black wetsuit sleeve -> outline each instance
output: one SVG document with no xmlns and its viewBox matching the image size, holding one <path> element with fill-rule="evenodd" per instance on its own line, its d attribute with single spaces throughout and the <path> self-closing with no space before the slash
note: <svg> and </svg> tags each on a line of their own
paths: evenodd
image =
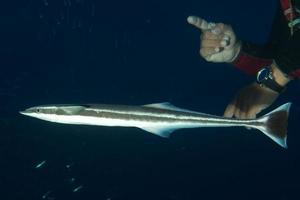
<svg viewBox="0 0 300 200">
<path fill-rule="evenodd" d="M 285 17 L 282 10 L 278 9 L 272 25 L 272 30 L 270 34 L 270 38 L 266 44 L 261 45 L 243 41 L 242 46 L 241 53 L 233 63 L 233 65 L 249 74 L 255 74 L 258 70 L 267 65 L 271 64 L 274 59 L 276 63 L 283 72 L 293 77 L 300 77 L 300 33 L 299 29 L 295 29 L 293 35 L 291 35 L 290 29 L 288 26 L 288 22 Z"/>
</svg>

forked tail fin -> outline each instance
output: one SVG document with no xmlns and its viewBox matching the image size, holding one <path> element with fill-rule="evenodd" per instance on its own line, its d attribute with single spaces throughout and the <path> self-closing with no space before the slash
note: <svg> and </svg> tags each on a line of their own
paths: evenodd
<svg viewBox="0 0 300 200">
<path fill-rule="evenodd" d="M 263 125 L 258 127 L 257 128 L 274 141 L 281 146 L 285 148 L 287 148 L 287 131 L 288 121 L 289 111 L 291 104 L 292 103 L 286 103 L 269 113 L 265 115 L 258 119 L 258 121 L 263 123 Z"/>
</svg>

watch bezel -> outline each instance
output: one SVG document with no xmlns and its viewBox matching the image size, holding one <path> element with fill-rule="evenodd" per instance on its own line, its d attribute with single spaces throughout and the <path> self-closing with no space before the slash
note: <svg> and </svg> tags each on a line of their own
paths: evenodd
<svg viewBox="0 0 300 200">
<path fill-rule="evenodd" d="M 257 75 L 256 79 L 259 84 L 261 84 L 266 80 L 270 78 L 270 76 L 271 70 L 267 67 L 266 67 L 262 69 L 257 73 Z"/>
</svg>

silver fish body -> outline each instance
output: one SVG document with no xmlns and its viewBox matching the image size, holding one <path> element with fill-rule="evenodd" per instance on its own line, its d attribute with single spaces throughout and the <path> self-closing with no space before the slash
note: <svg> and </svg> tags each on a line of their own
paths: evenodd
<svg viewBox="0 0 300 200">
<path fill-rule="evenodd" d="M 168 103 L 160 103 L 158 104 L 151 104 L 140 106 L 110 105 L 103 104 L 75 105 L 50 105 L 33 107 L 21 112 L 21 114 L 37 118 L 44 120 L 58 123 L 86 125 L 107 126 L 132 127 L 137 127 L 162 137 L 169 137 L 172 132 L 178 129 L 187 128 L 210 127 L 225 127 L 240 126 L 258 129 L 264 133 L 281 146 L 285 148 L 287 147 L 286 141 L 287 133 L 287 123 L 288 115 L 291 103 L 285 104 L 260 118 L 247 120 L 227 118 L 207 114 L 188 110 L 176 107 Z"/>
</svg>

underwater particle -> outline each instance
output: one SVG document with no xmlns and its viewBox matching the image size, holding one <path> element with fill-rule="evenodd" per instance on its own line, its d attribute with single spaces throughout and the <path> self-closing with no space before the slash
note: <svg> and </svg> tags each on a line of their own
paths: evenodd
<svg viewBox="0 0 300 200">
<path fill-rule="evenodd" d="M 52 29 L 52 33 L 54 37 L 55 36 L 57 32 L 54 26 Z"/>
<path fill-rule="evenodd" d="M 77 24 L 78 28 L 80 28 L 82 27 L 82 20 L 80 18 L 78 21 L 78 26 Z"/>
<path fill-rule="evenodd" d="M 46 192 L 42 197 L 42 199 L 50 200 L 54 200 L 55 198 L 49 195 L 53 192 L 51 191 L 50 190 Z"/>
<path fill-rule="evenodd" d="M 69 169 L 75 164 L 73 163 L 69 163 L 71 164 L 67 164 L 66 167 L 68 169 Z"/>
<path fill-rule="evenodd" d="M 116 50 L 117 48 L 118 50 L 119 44 L 118 39 L 115 39 L 115 46 L 114 44 Z"/>
<path fill-rule="evenodd" d="M 62 12 L 61 10 L 60 15 L 61 20 L 64 20 L 65 18 L 63 10 Z"/>
<path fill-rule="evenodd" d="M 91 33 L 93 29 L 93 25 L 90 25 L 89 30 L 90 34 Z"/>
<path fill-rule="evenodd" d="M 81 185 L 79 186 L 74 189 L 73 190 L 74 193 L 79 191 L 84 187 Z"/>
<path fill-rule="evenodd" d="M 68 183 L 71 184 L 72 184 L 77 180 L 74 178 L 70 178 L 69 180 L 68 178 Z"/>
<path fill-rule="evenodd" d="M 46 164 L 46 160 L 43 161 L 39 163 L 35 166 L 35 169 L 38 169 L 42 167 Z"/>
<path fill-rule="evenodd" d="M 91 11 L 91 16 L 95 16 L 95 4 L 92 4 Z"/>
<path fill-rule="evenodd" d="M 48 6 L 49 4 L 47 0 L 43 0 L 45 6 Z"/>
<path fill-rule="evenodd" d="M 185 145 L 184 147 L 183 145 L 180 149 L 181 151 L 185 151 L 186 149 Z"/>
</svg>

